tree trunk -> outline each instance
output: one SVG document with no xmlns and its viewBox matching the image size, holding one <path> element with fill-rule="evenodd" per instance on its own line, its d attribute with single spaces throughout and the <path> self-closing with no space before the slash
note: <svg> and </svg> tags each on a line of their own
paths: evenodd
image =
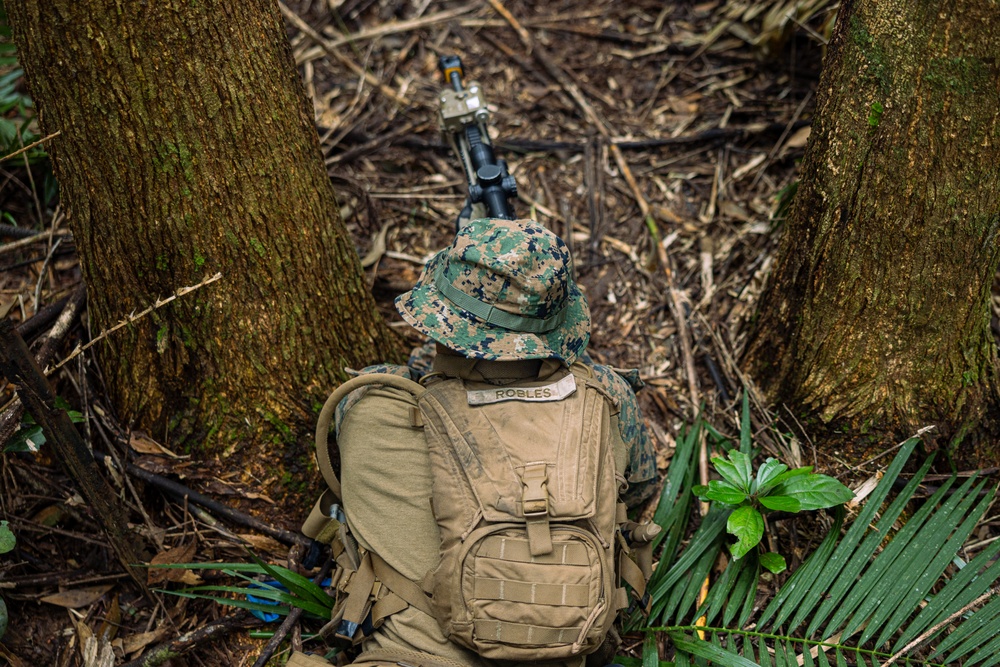
<svg viewBox="0 0 1000 667">
<path fill-rule="evenodd" d="M 287 442 L 313 421 L 313 409 L 342 378 L 343 366 L 371 363 L 394 354 L 395 340 L 376 310 L 325 171 L 310 111 L 274 0 L 121 2 L 109 0 L 7 0 L 6 5 L 45 133 L 62 132 L 49 144 L 88 286 L 94 335 L 130 314 L 220 271 L 222 280 L 180 298 L 109 337 L 98 354 L 119 417 L 160 437 L 196 438 L 216 450 L 261 454 L 269 443 Z"/>
<path fill-rule="evenodd" d="M 747 349 L 747 366 L 771 398 L 789 405 L 799 415 L 858 433 L 906 436 L 926 425 L 936 425 L 938 434 L 955 442 L 993 422 L 999 413 L 997 347 L 989 328 L 991 286 L 1000 258 L 1000 12 L 994 0 L 955 0 L 943 3 L 899 1 L 849 0 L 843 3 L 820 81 L 814 123 L 793 208 Z M 977 453 L 996 457 L 996 442 Z"/>
</svg>

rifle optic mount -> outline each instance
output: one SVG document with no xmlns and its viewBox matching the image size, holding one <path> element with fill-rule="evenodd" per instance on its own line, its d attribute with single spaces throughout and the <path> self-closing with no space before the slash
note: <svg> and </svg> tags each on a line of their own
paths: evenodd
<svg viewBox="0 0 1000 667">
<path fill-rule="evenodd" d="M 488 132 L 490 114 L 478 83 L 469 81 L 468 87 L 464 87 L 462 81 L 463 70 L 460 58 L 456 56 L 442 56 L 439 61 L 439 69 L 448 85 L 440 93 L 439 122 L 441 131 L 462 163 L 468 185 L 468 198 L 456 224 L 458 230 L 473 218 L 484 217 L 514 219 L 510 198 L 516 197 L 517 189 L 514 177 L 508 173 L 506 161 L 496 159 Z"/>
</svg>

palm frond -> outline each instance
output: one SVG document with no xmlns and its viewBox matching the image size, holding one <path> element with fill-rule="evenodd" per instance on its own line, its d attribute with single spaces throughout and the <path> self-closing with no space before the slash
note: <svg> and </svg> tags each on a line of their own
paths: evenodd
<svg viewBox="0 0 1000 667">
<path fill-rule="evenodd" d="M 1000 664 L 1000 600 L 993 591 L 1000 577 L 1000 541 L 993 542 L 967 563 L 958 554 L 993 502 L 996 490 L 973 476 L 960 485 L 955 477 L 948 479 L 927 499 L 916 496 L 933 462 L 929 457 L 894 498 L 889 495 L 919 440 L 910 439 L 903 446 L 842 536 L 846 512 L 838 507 L 829 535 L 779 589 L 750 630 L 745 628 L 752 615 L 760 573 L 755 553 L 730 562 L 701 605 L 695 605 L 694 589 L 722 551 L 727 511 L 713 508 L 698 527 L 684 551 L 675 559 L 662 559 L 650 583 L 651 605 L 650 631 L 666 632 L 674 643 L 676 664 L 753 665 L 783 667 L 879 666 L 893 660 L 895 664 L 935 666 L 957 664 L 985 667 Z M 903 526 L 896 526 L 905 509 L 917 505 Z"/>
</svg>

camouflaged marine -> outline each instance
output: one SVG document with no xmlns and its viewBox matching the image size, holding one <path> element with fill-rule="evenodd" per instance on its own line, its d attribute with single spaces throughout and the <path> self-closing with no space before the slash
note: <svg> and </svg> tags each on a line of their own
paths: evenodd
<svg viewBox="0 0 1000 667">
<path fill-rule="evenodd" d="M 475 220 L 461 230 L 452 244 L 427 263 L 415 287 L 395 302 L 404 319 L 434 342 L 415 351 L 408 366 L 383 365 L 366 368 L 328 400 L 317 434 L 318 458 L 333 492 L 321 499 L 303 530 L 312 537 L 331 542 L 339 565 L 334 585 L 346 594 L 334 620 L 338 635 L 362 645 L 356 664 L 484 665 L 546 662 L 565 665 L 603 664 L 616 612 L 642 598 L 645 574 L 635 566 L 617 533 L 640 534 L 624 513 L 651 495 L 656 471 L 651 447 L 630 383 L 622 373 L 592 363 L 585 351 L 590 335 L 590 309 L 572 278 L 570 257 L 563 241 L 533 221 Z M 333 476 L 325 435 L 335 408 L 342 479 Z"/>
</svg>

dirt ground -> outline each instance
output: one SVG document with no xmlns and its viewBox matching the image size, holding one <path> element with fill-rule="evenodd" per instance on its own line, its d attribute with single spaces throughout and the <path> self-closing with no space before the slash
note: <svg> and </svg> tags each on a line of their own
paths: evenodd
<svg viewBox="0 0 1000 667">
<path fill-rule="evenodd" d="M 423 0 L 300 0 L 283 7 L 289 36 L 314 108 L 323 151 L 341 197 L 343 218 L 354 235 L 381 309 L 402 333 L 408 329 L 392 308 L 392 298 L 410 287 L 426 257 L 449 242 L 464 195 L 462 171 L 437 131 L 438 56 L 457 53 L 491 105 L 494 140 L 518 182 L 517 215 L 537 219 L 572 244 L 578 277 L 594 313 L 591 353 L 598 362 L 639 369 L 647 385 L 640 399 L 665 471 L 678 430 L 702 403 L 711 423 L 724 434 L 738 432 L 738 397 L 745 383 L 737 363 L 777 241 L 806 141 L 825 41 L 837 6 L 824 2 L 709 0 L 700 4 L 601 0 L 446 2 Z M 11 665 L 105 665 L 82 657 L 84 646 L 109 646 L 117 665 L 138 657 L 145 648 L 206 626 L 231 612 L 213 604 L 164 595 L 152 606 L 122 572 L 82 501 L 43 448 L 39 454 L 4 454 L 0 460 L 0 514 L 17 534 L 17 549 L 0 557 L 0 590 L 11 617 L 0 653 Z M 162 561 L 245 560 L 242 538 L 263 558 L 284 563 L 290 552 L 282 537 L 231 523 L 127 477 L 121 493 L 136 510 L 132 519 Z M 293 532 L 306 507 L 279 507 L 264 493 L 232 484 L 233 472 L 173 457 L 146 438 L 131 438 L 142 467 Z M 0 254 L 0 293 L 20 298 L 25 319 L 39 309 L 71 294 L 81 279 L 71 238 L 57 246 L 39 244 Z M 99 449 L 114 439 L 118 429 L 102 407 L 98 369 L 90 362 L 68 364 L 56 380 L 60 393 L 85 417 L 84 434 Z M 25 226 L 47 229 L 59 215 L 56 201 L 47 209 L 36 201 L 43 167 L 26 168 L 0 166 L 2 207 Z M 816 444 L 795 438 L 795 425 L 764 411 L 754 396 L 754 423 L 766 452 L 798 466 L 817 462 Z M 170 665 L 251 665 L 261 648 L 241 631 L 202 643 Z M 64 337 L 56 357 L 65 356 L 88 332 L 79 324 Z M 685 312 L 691 349 L 686 355 L 674 312 Z M 997 529 L 994 516 L 976 536 L 984 540 Z M 877 463 L 852 473 L 858 480 L 876 471 Z M 667 272 L 658 260 L 657 242 L 669 259 Z M 12 397 L 4 382 L 0 408 Z M 1000 288 L 993 296 L 1000 313 Z"/>
</svg>

